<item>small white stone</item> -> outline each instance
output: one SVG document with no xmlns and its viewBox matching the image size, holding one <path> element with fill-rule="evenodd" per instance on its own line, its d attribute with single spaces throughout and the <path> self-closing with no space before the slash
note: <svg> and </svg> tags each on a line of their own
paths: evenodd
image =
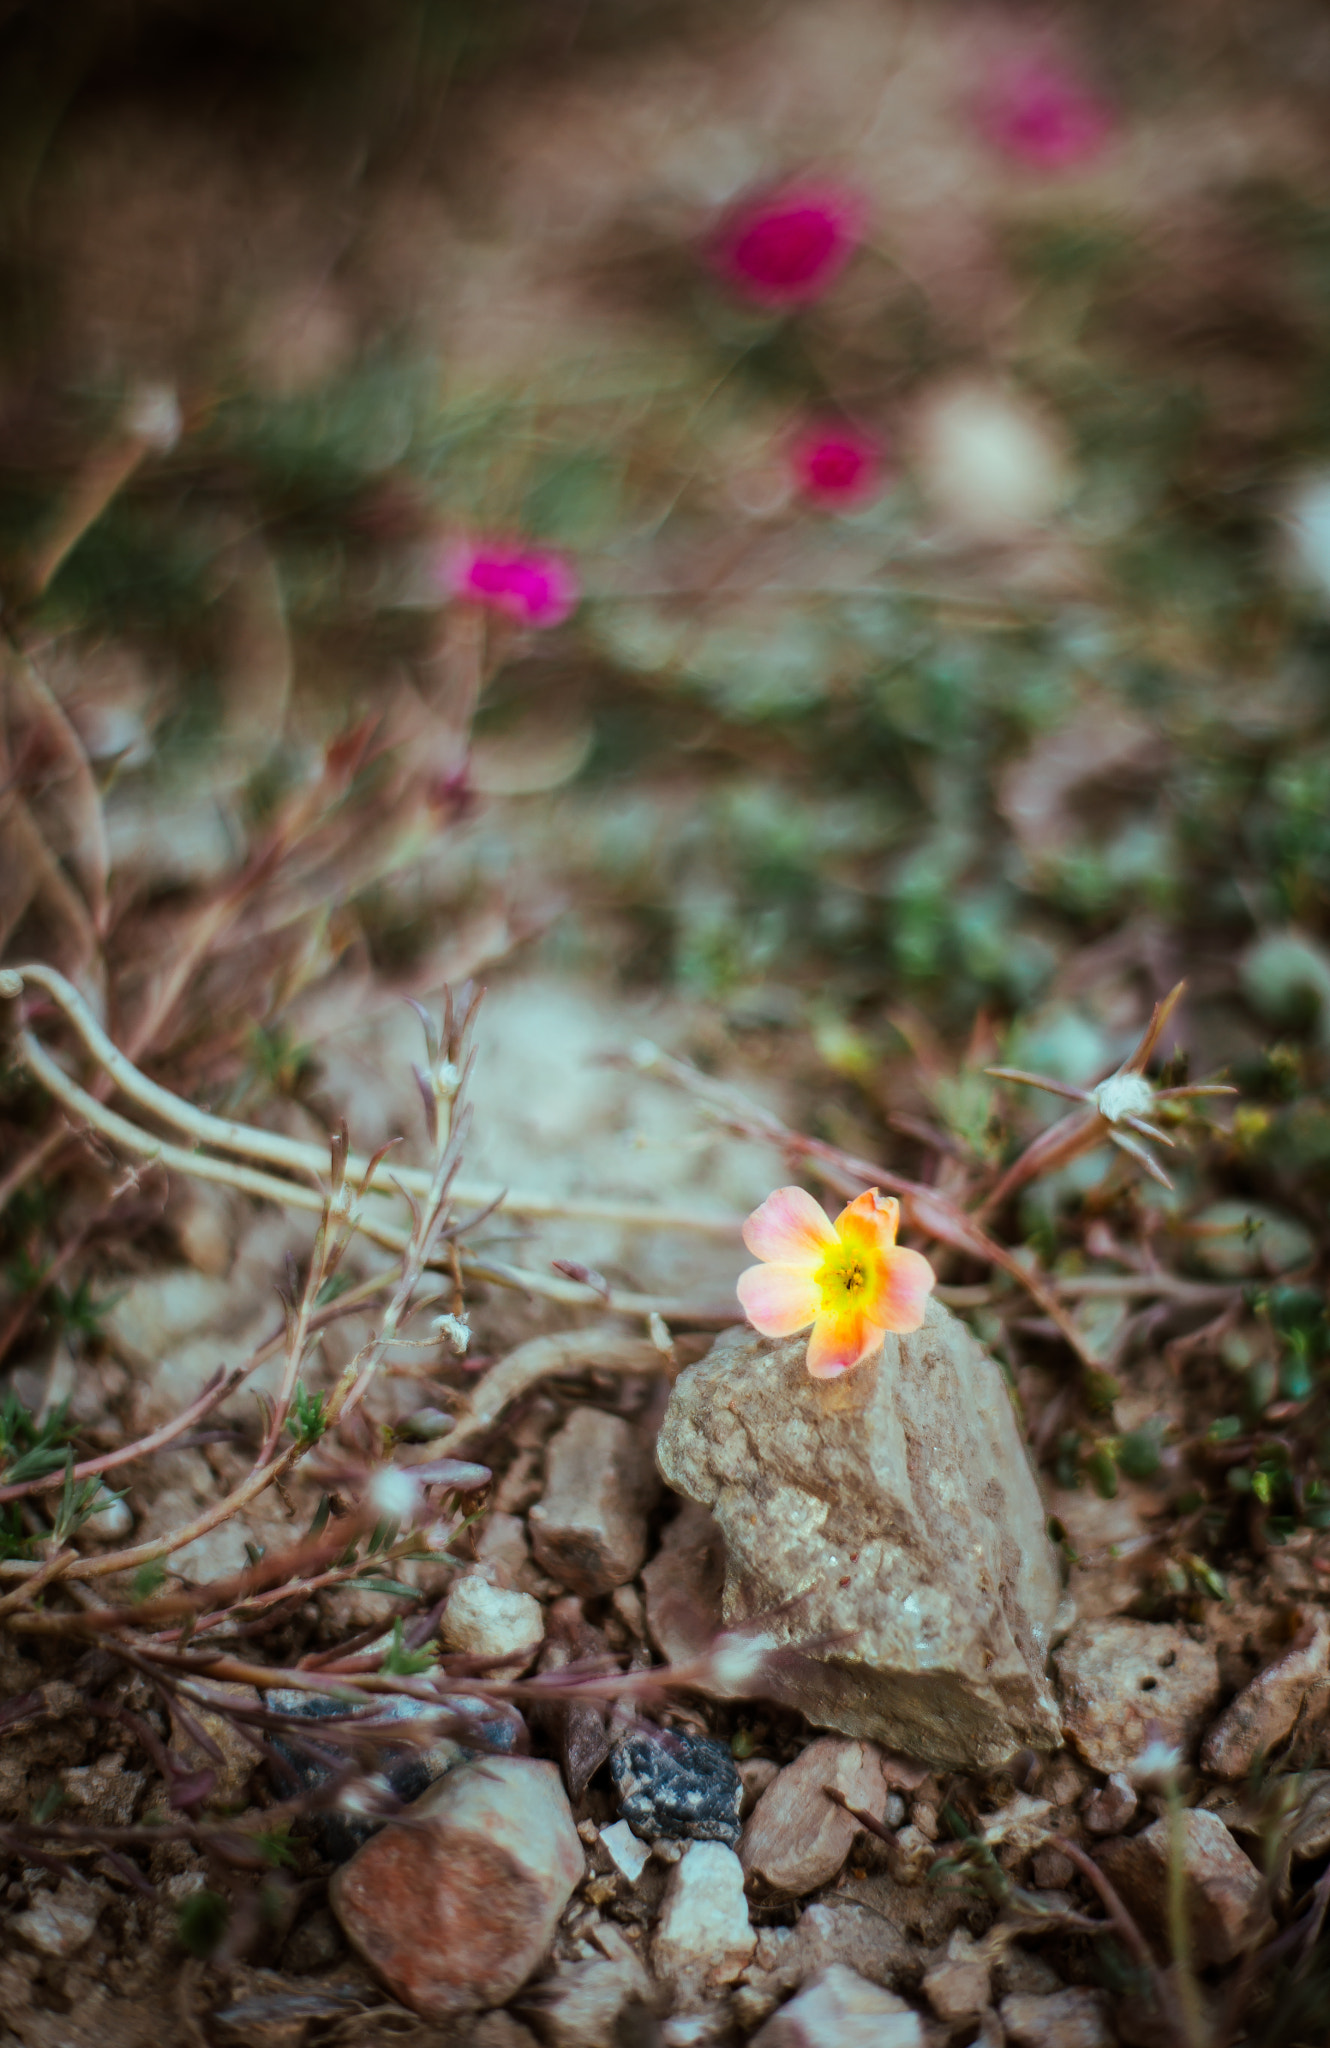
<svg viewBox="0 0 1330 2048">
<path fill-rule="evenodd" d="M 704 2048 L 709 2044 L 729 2035 L 729 2014 L 724 2008 L 713 2008 L 703 2012 L 677 2015 L 662 2024 L 660 2036 L 664 2048 Z"/>
<path fill-rule="evenodd" d="M 39 1893 L 30 1909 L 15 1916 L 11 1924 L 12 1931 L 41 1953 L 56 1958 L 70 1958 L 84 1947 L 95 1930 L 101 1901 L 84 1883 L 65 1879 L 55 1893 Z"/>
<path fill-rule="evenodd" d="M 630 1884 L 636 1884 L 651 1855 L 651 1847 L 634 1835 L 627 1821 L 621 1820 L 602 1830 L 600 1840 L 617 1868 Z"/>
<path fill-rule="evenodd" d="M 689 1993 L 704 1992 L 734 1982 L 752 1957 L 756 1939 L 749 1922 L 743 1869 L 735 1852 L 718 1841 L 691 1842 L 669 1878 L 652 1953 L 655 1974 Z"/>
<path fill-rule="evenodd" d="M 867 1981 L 851 1968 L 835 1963 L 807 1983 L 753 2038 L 752 2048 L 924 2048 L 925 2037 L 921 2018 L 898 1996 Z"/>
<path fill-rule="evenodd" d="M 117 1540 L 129 1534 L 134 1526 L 134 1516 L 125 1499 L 114 1495 L 104 1487 L 99 1490 L 86 1526 L 89 1535 L 104 1541 Z"/>
<path fill-rule="evenodd" d="M 469 1573 L 457 1581 L 449 1594 L 440 1623 L 440 1636 L 447 1648 L 476 1657 L 496 1660 L 520 1657 L 522 1669 L 533 1659 L 544 1638 L 544 1614 L 539 1602 L 530 1595 L 494 1585 L 484 1573 Z"/>
<path fill-rule="evenodd" d="M 1007 2040 L 1015 2048 L 1111 2048 L 1114 2037 L 1108 2026 L 1103 1993 L 1077 1986 L 1051 1995 L 1011 1994 L 1003 1999 L 998 2009 Z"/>
</svg>

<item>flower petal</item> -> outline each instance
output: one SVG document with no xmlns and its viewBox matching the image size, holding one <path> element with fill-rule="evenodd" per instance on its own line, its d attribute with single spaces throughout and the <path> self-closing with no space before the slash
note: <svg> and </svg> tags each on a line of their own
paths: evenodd
<svg viewBox="0 0 1330 2048">
<path fill-rule="evenodd" d="M 870 1189 L 853 1200 L 837 1217 L 834 1227 L 838 1238 L 870 1256 L 881 1256 L 895 1246 L 901 1207 L 895 1197 L 883 1196 L 875 1189 Z"/>
<path fill-rule="evenodd" d="M 837 1315 L 821 1314 L 815 1320 L 807 1351 L 807 1368 L 811 1376 L 824 1379 L 839 1376 L 875 1354 L 884 1342 L 884 1330 L 856 1308 Z"/>
<path fill-rule="evenodd" d="M 928 1261 L 922 1254 L 907 1248 L 893 1246 L 884 1256 L 877 1283 L 865 1299 L 864 1313 L 884 1330 L 899 1334 L 910 1333 L 920 1328 L 924 1321 L 929 1296 L 934 1286 L 936 1277 Z"/>
<path fill-rule="evenodd" d="M 828 1217 L 815 1199 L 799 1186 L 777 1189 L 746 1219 L 742 1230 L 743 1242 L 756 1257 L 786 1265 L 815 1269 L 837 1245 L 836 1233 Z"/>
<path fill-rule="evenodd" d="M 808 1268 L 781 1264 L 763 1264 L 746 1270 L 737 1281 L 737 1292 L 749 1322 L 763 1335 L 777 1337 L 790 1335 L 808 1326 L 818 1314 L 822 1295 Z"/>
</svg>

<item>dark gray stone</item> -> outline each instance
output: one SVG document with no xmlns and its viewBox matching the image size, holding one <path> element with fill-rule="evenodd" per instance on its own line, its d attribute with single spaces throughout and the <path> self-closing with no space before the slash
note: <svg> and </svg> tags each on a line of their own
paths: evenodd
<svg viewBox="0 0 1330 2048">
<path fill-rule="evenodd" d="M 735 1847 L 741 1835 L 740 1810 L 743 1786 L 729 1748 L 717 1740 L 664 1730 L 638 1730 L 623 1738 L 610 1753 L 610 1769 L 620 1800 L 620 1811 L 637 1833 L 648 1839 L 714 1840 Z"/>
<path fill-rule="evenodd" d="M 308 1722 L 336 1721 L 345 1729 L 365 1720 L 412 1720 L 443 1711 L 458 1716 L 469 1742 L 444 1734 L 426 1749 L 385 1744 L 376 1764 L 392 1801 L 405 1804 L 416 1800 L 456 1762 L 490 1753 L 512 1754 L 526 1730 L 515 1708 L 469 1695 L 443 1696 L 435 1706 L 402 1694 L 380 1699 L 368 1708 L 349 1711 L 347 1701 L 291 1689 L 276 1689 L 265 1696 L 268 1707 Z M 342 1864 L 392 1816 L 391 1810 L 379 1815 L 325 1808 L 311 1813 L 308 1828 L 316 1846 L 327 1861 Z M 318 1795 L 337 1772 L 331 1753 L 341 1751 L 332 1728 L 311 1733 L 324 1754 L 314 1754 L 303 1745 L 273 1734 L 272 1745 L 295 1773 L 303 1791 Z"/>
</svg>

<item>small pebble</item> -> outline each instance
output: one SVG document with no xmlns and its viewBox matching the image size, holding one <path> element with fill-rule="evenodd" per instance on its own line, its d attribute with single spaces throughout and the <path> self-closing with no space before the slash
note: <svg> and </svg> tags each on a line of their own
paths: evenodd
<svg viewBox="0 0 1330 2048">
<path fill-rule="evenodd" d="M 541 1963 L 585 1866 L 583 1850 L 556 1766 L 547 1762 L 494 1756 L 459 1766 L 415 1803 L 409 1824 L 388 1824 L 331 1879 L 329 1899 L 348 1939 L 401 2002 L 426 2018 L 437 2019 L 506 2002 Z"/>
<path fill-rule="evenodd" d="M 1136 1814 L 1138 1803 L 1136 1791 L 1123 1773 L 1112 1773 L 1104 1786 L 1089 1793 L 1083 1803 L 1082 1812 L 1087 1829 L 1095 1835 L 1115 1835 L 1124 1831 Z"/>
<path fill-rule="evenodd" d="M 64 1959 L 74 1956 L 87 1944 L 96 1927 L 101 1905 L 100 1897 L 81 1880 L 64 1879 L 54 1893 L 38 1892 L 29 1909 L 16 1915 L 10 1923 L 10 1931 L 20 1937 L 30 1947 L 51 1958 Z"/>
<path fill-rule="evenodd" d="M 592 1407 L 575 1408 L 546 1448 L 546 1490 L 528 1515 L 532 1550 L 539 1565 L 568 1590 L 585 1596 L 605 1593 L 637 1576 L 647 1551 L 647 1516 L 660 1487 L 641 1435 L 623 1418 Z"/>
<path fill-rule="evenodd" d="M 831 1881 L 844 1865 L 860 1823 L 830 1796 L 833 1790 L 876 1821 L 883 1813 L 887 1795 L 877 1750 L 870 1744 L 830 1737 L 814 1741 L 778 1775 L 762 1796 L 744 1830 L 740 1854 L 746 1872 L 775 1894 L 802 1897 Z"/>
<path fill-rule="evenodd" d="M 1187 1756 L 1214 1711 L 1221 1693 L 1216 1653 L 1171 1624 L 1116 1619 L 1077 1623 L 1053 1657 L 1062 1692 L 1065 1729 L 1070 1743 L 1089 1764 L 1106 1773 L 1126 1771 L 1155 1735 Z"/>
<path fill-rule="evenodd" d="M 510 1676 L 520 1676 L 535 1656 L 546 1634 L 543 1608 L 532 1595 L 496 1585 L 484 1570 L 466 1574 L 457 1580 L 447 1598 L 440 1624 L 440 1638 L 448 1649 L 503 1665 Z"/>
<path fill-rule="evenodd" d="M 1114 2048 L 1114 2037 L 1109 2027 L 1103 1993 L 1074 1987 L 1048 1996 L 1018 1993 L 1004 1997 L 998 2009 L 1010 2048 Z"/>
<path fill-rule="evenodd" d="M 636 1884 L 652 1854 L 650 1848 L 635 1835 L 626 1820 L 619 1820 L 600 1832 L 599 1840 L 610 1856 L 617 1869 L 630 1884 Z"/>
<path fill-rule="evenodd" d="M 742 1866 L 732 1848 L 716 1840 L 691 1841 L 669 1878 L 652 1951 L 653 1971 L 686 1998 L 734 1982 L 754 1954 L 755 1937 L 749 1921 Z"/>
<path fill-rule="evenodd" d="M 938 2019 L 950 2024 L 973 2018 L 988 2006 L 990 1994 L 990 1965 L 966 1930 L 957 1927 L 950 1935 L 944 1955 L 927 1970 L 923 1980 L 924 1993 Z"/>
<path fill-rule="evenodd" d="M 897 1994 L 872 1984 L 844 1965 L 833 1964 L 808 1982 L 755 2034 L 750 2048 L 860 2048 L 924 2048 L 926 2038 L 920 2017 Z"/>
<path fill-rule="evenodd" d="M 1330 1683 L 1330 1617 L 1321 1611 L 1309 1619 L 1295 1643 L 1257 1675 L 1229 1705 L 1207 1735 L 1200 1755 L 1202 1770 L 1231 1781 L 1247 1776 L 1259 1752 L 1269 1752 L 1291 1732 L 1310 1693 L 1317 1690 L 1323 1698 Z"/>
<path fill-rule="evenodd" d="M 1195 1808 L 1182 1815 L 1182 1846 L 1194 1956 L 1200 1968 L 1225 1965 L 1241 1952 L 1249 1933 L 1249 1914 L 1262 1889 L 1260 1875 L 1216 1814 Z M 1138 1835 L 1111 1839 L 1097 1853 L 1097 1859 L 1127 1905 L 1146 1926 L 1166 1925 L 1171 1826 L 1163 1817 Z"/>
<path fill-rule="evenodd" d="M 741 1779 L 728 1745 L 710 1738 L 665 1730 L 653 1732 L 636 1731 L 623 1738 L 611 1751 L 609 1763 L 623 1818 L 643 1837 L 721 1841 L 735 1847 L 740 1837 Z"/>
</svg>

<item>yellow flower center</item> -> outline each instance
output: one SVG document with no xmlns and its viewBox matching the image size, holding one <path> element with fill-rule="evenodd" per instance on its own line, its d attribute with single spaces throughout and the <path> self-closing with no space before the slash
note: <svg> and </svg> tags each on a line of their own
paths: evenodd
<svg viewBox="0 0 1330 2048">
<path fill-rule="evenodd" d="M 815 1277 L 822 1294 L 824 1308 L 835 1311 L 856 1305 L 858 1298 L 868 1286 L 869 1276 L 863 1254 L 841 1243 L 834 1252 L 829 1253 Z"/>
</svg>

